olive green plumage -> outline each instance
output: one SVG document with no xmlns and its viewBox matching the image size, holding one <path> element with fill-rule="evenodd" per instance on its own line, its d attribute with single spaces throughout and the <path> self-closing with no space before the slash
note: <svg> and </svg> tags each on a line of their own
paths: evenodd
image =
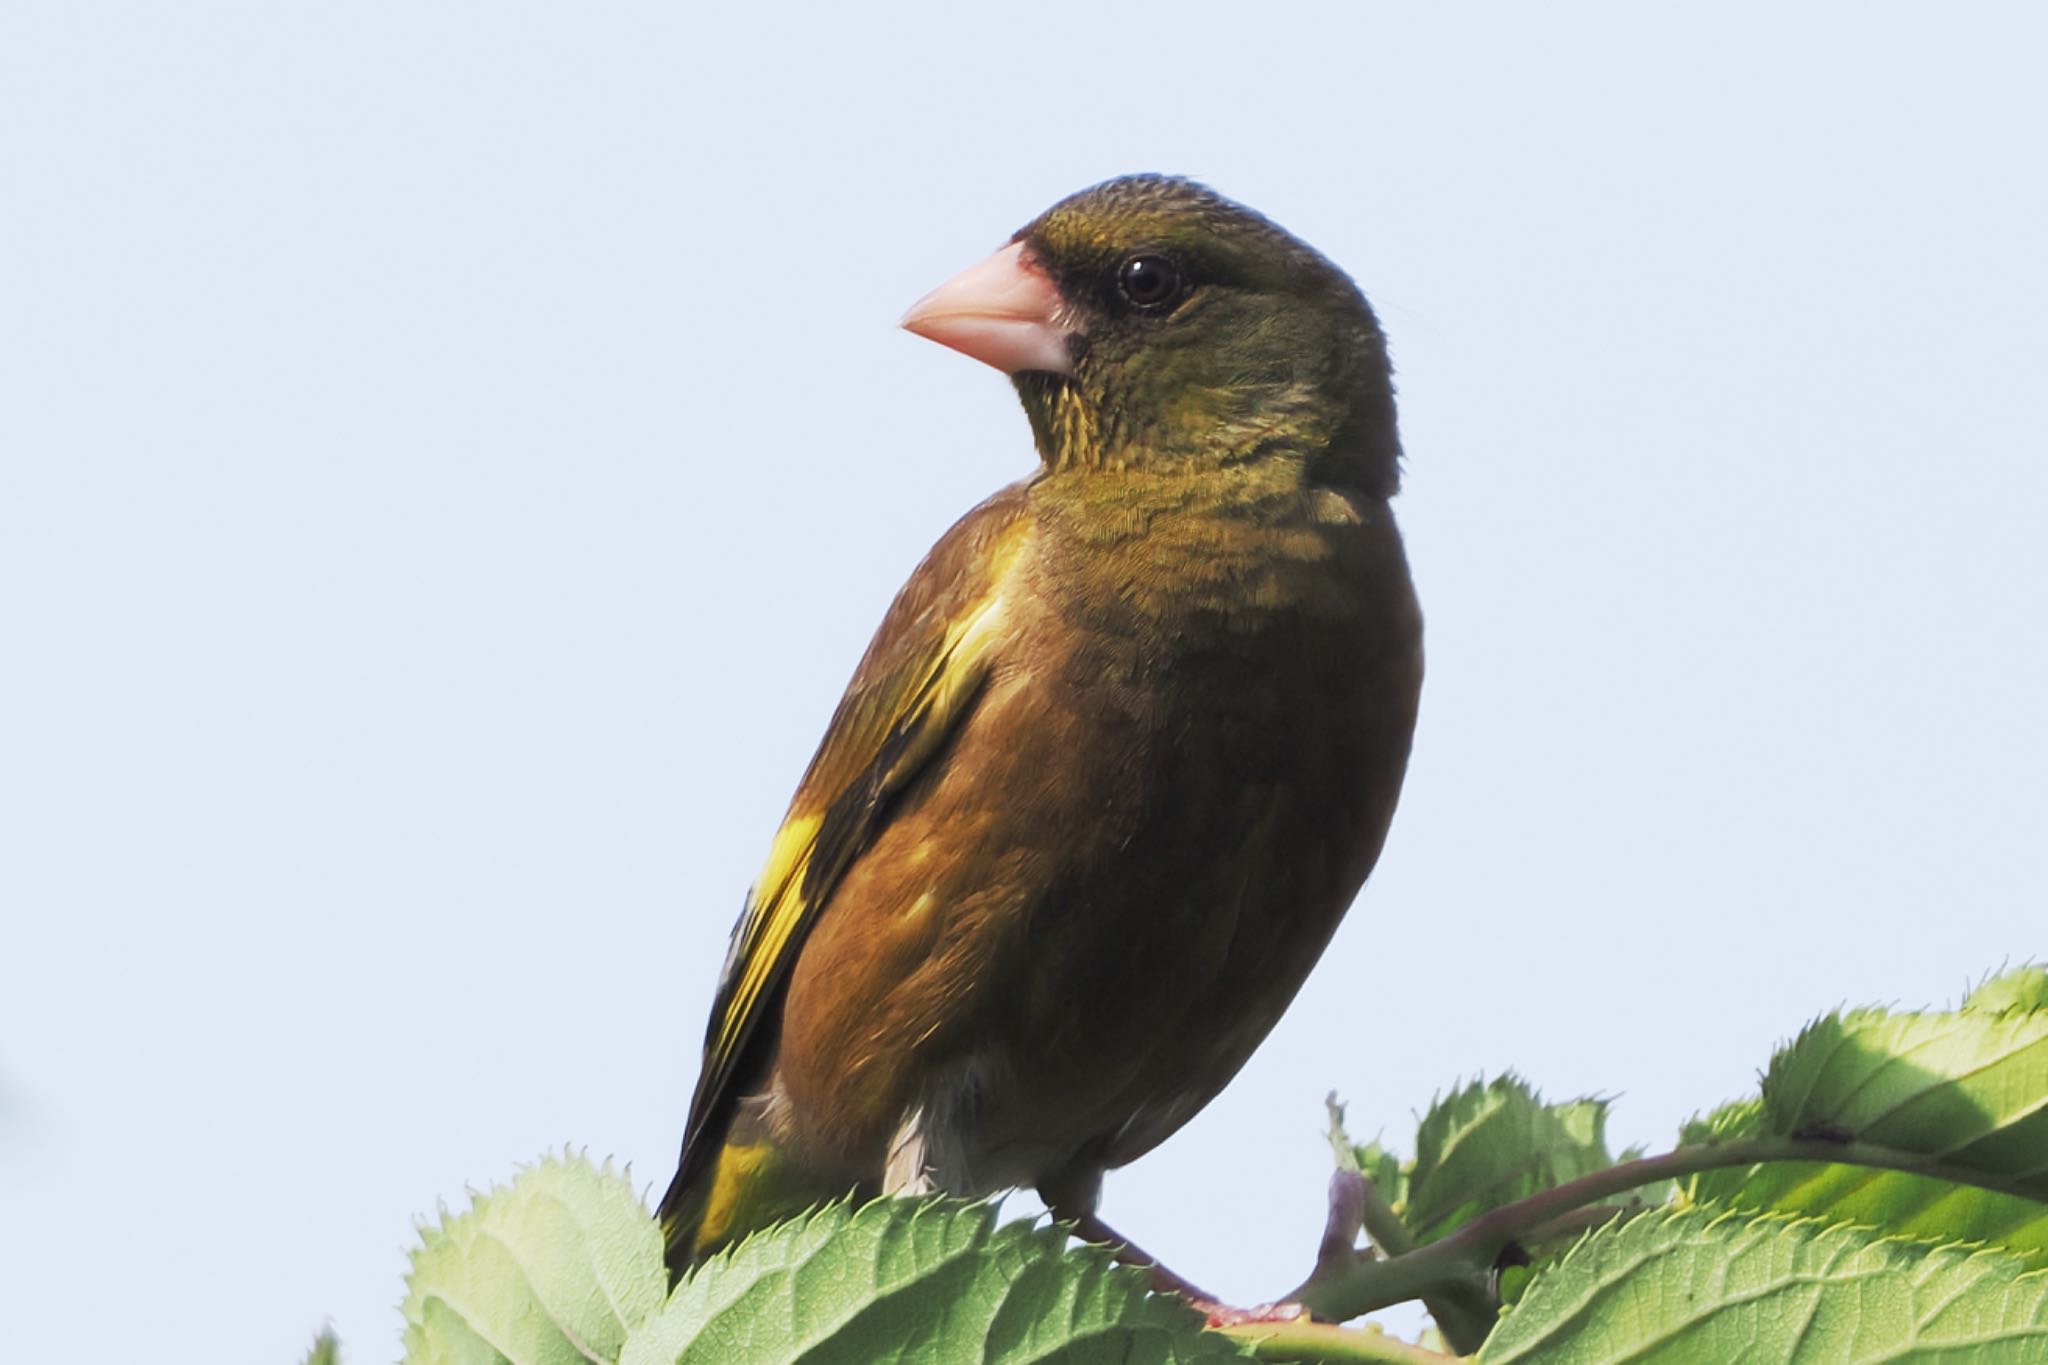
<svg viewBox="0 0 2048 1365">
<path fill-rule="evenodd" d="M 1391 511 L 1400 460 L 1388 363 L 1376 319 L 1349 279 L 1315 252 L 1259 216 L 1185 180 L 1132 176 L 1071 196 L 1018 233 L 1026 257 L 1059 288 L 1072 372 L 1016 375 L 1042 468 L 971 511 L 935 546 L 886 615 L 799 788 L 736 934 L 712 1019 L 678 1175 L 660 1207 L 676 1269 L 770 1220 L 850 1189 L 987 1191 L 1033 1185 L 1065 1216 L 1092 1212 L 1103 1170 L 1134 1160 L 1176 1130 L 1228 1082 L 1293 998 L 1379 854 L 1405 771 L 1421 676 L 1421 622 Z"/>
</svg>

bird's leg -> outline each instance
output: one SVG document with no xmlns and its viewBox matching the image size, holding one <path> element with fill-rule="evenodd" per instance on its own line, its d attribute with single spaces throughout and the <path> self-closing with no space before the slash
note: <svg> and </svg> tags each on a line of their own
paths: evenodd
<svg viewBox="0 0 2048 1365">
<path fill-rule="evenodd" d="M 1194 1302 L 1213 1302 L 1212 1296 L 1165 1266 L 1155 1257 L 1121 1234 L 1092 1212 L 1073 1219 L 1073 1235 L 1080 1240 L 1109 1247 L 1113 1258 L 1120 1263 L 1146 1271 L 1155 1292 L 1177 1294 Z"/>
<path fill-rule="evenodd" d="M 1213 1327 L 1253 1322 L 1289 1321 L 1306 1316 L 1304 1308 L 1298 1303 L 1264 1304 L 1246 1310 L 1226 1304 L 1178 1274 L 1102 1220 L 1092 1210 L 1071 1219 L 1075 1236 L 1083 1241 L 1106 1245 L 1117 1262 L 1147 1271 L 1154 1292 L 1178 1295 L 1207 1316 L 1208 1324 Z M 1055 1206 L 1054 1217 L 1066 1218 Z"/>
</svg>

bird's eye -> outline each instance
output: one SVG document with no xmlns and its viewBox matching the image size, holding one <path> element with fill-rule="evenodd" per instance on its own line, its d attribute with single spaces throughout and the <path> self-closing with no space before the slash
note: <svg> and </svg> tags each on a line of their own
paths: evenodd
<svg viewBox="0 0 2048 1365">
<path fill-rule="evenodd" d="M 1138 255 L 1124 262 L 1118 273 L 1118 285 L 1125 298 L 1133 305 L 1142 309 L 1157 308 L 1174 300 L 1182 290 L 1182 277 L 1178 268 L 1172 260 L 1160 255 Z"/>
</svg>

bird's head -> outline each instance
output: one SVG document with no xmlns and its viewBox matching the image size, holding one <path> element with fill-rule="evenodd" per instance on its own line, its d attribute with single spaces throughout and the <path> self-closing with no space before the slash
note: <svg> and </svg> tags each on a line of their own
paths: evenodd
<svg viewBox="0 0 2048 1365">
<path fill-rule="evenodd" d="M 1240 462 L 1270 456 L 1301 461 L 1317 480 L 1389 496 L 1398 482 L 1398 442 L 1388 361 L 1378 322 L 1352 281 L 1321 254 L 1258 214 L 1186 179 L 1147 175 L 1114 179 L 1060 201 L 1018 232 L 1007 246 L 922 299 L 903 320 L 906 327 L 1008 372 L 1022 396 L 1042 459 L 1054 470 Z"/>
</svg>

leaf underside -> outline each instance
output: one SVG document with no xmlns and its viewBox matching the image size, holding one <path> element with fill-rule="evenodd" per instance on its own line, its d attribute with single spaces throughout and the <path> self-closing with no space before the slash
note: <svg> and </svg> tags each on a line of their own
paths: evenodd
<svg viewBox="0 0 2048 1365">
<path fill-rule="evenodd" d="M 747 1241 L 692 1273 L 660 1315 L 636 1334 L 623 1365 L 823 1365 L 835 1361 L 1030 1362 L 1179 1362 L 1242 1358 L 1235 1341 L 1201 1330 L 1201 1318 L 1179 1301 L 1150 1296 L 1142 1273 L 1115 1266 L 1095 1248 L 1066 1251 L 1062 1230 L 1016 1222 L 998 1226 L 993 1206 L 884 1200 L 856 1208 L 838 1204 Z"/>
<path fill-rule="evenodd" d="M 1890 1148 L 1993 1177 L 2013 1190 L 2007 1193 L 1913 1173 L 1827 1163 L 1778 1163 L 1702 1173 L 1686 1183 L 1687 1199 L 1751 1209 L 1775 1209 L 1867 1224 L 1900 1235 L 1931 1240 L 1992 1242 L 2019 1254 L 2034 1268 L 2048 1267 L 2048 1009 L 2037 1008 L 2041 969 L 2028 967 L 1988 982 L 1957 1012 L 1896 1014 L 1863 1009 L 1824 1017 L 1778 1053 L 1765 1079 L 1761 1099 L 1733 1104 L 1688 1127 L 1684 1141 L 1756 1136 L 1823 1137 Z"/>
<path fill-rule="evenodd" d="M 1479 1358 L 1489 1365 L 1536 1360 L 1552 1363 L 1760 1361 L 1813 1362 L 2038 1362 L 2048 1358 L 2048 1273 L 2026 1271 L 2021 1259 L 2000 1250 L 1903 1242 L 1866 1228 L 1789 1217 L 1696 1209 L 1660 1211 L 1596 1230 L 1541 1275 L 1495 1329 Z"/>
<path fill-rule="evenodd" d="M 659 1231 L 623 1175 L 573 1155 L 545 1159 L 504 1187 L 476 1197 L 470 1209 L 422 1230 L 403 1306 L 407 1365 L 668 1365 L 678 1363 L 824 1365 L 828 1362 L 952 1362 L 1164 1365 L 1244 1357 L 1237 1341 L 1202 1329 L 1202 1317 L 1177 1299 L 1152 1296 L 1143 1273 L 1115 1266 L 1099 1248 L 1068 1249 L 1062 1229 L 1015 1222 L 998 1227 L 994 1207 L 947 1201 L 882 1200 L 857 1208 L 840 1203 L 762 1232 L 699 1267 L 669 1293 Z"/>
</svg>

